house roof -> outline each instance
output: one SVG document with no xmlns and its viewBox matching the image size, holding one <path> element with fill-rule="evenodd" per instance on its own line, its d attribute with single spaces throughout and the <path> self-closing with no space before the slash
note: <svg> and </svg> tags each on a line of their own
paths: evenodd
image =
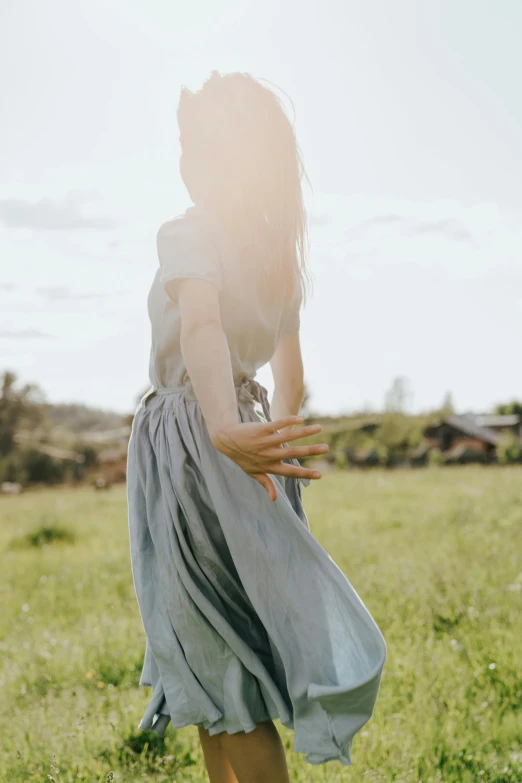
<svg viewBox="0 0 522 783">
<path fill-rule="evenodd" d="M 490 427 L 512 427 L 520 424 L 520 416 L 517 414 L 511 414 L 507 415 L 487 415 L 477 416 L 475 420 L 479 426 Z"/>
<path fill-rule="evenodd" d="M 494 430 L 484 426 L 477 424 L 475 417 L 469 414 L 453 415 L 442 418 L 440 423 L 449 425 L 469 436 L 490 444 L 495 446 L 500 438 L 500 434 Z M 436 428 L 427 428 L 434 429 Z"/>
</svg>

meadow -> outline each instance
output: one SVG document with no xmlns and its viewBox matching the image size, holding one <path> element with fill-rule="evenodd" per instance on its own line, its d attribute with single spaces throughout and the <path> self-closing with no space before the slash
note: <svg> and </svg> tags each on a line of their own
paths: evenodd
<svg viewBox="0 0 522 783">
<path fill-rule="evenodd" d="M 276 723 L 286 745 L 292 781 L 306 783 L 347 781 L 413 783 L 517 783 L 522 780 L 522 669 L 520 660 L 522 579 L 521 545 L 522 509 L 522 467 L 433 468 L 415 471 L 332 472 L 302 491 L 312 531 L 345 573 L 380 626 L 388 645 L 388 656 L 375 715 L 353 741 L 353 766 L 346 768 L 335 762 L 313 767 L 292 751 L 292 732 Z M 73 783 L 79 780 L 136 783 L 168 781 L 202 783 L 207 780 L 195 726 L 173 731 L 170 725 L 164 740 L 136 728 L 151 694 L 138 684 L 145 643 L 130 567 L 124 485 L 101 493 L 90 488 L 33 490 L 18 497 L 0 498 L 0 599 L 0 781 Z"/>
</svg>

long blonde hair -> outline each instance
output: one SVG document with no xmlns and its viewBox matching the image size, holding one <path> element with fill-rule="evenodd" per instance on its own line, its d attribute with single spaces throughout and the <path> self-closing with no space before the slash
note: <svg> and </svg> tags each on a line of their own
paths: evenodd
<svg viewBox="0 0 522 783">
<path fill-rule="evenodd" d="M 182 87 L 177 113 L 185 169 L 192 184 L 194 193 L 193 200 L 209 200 L 218 212 L 234 242 L 250 257 L 256 257 L 256 249 L 263 248 L 263 278 L 269 295 L 282 290 L 292 298 L 298 294 L 305 301 L 311 280 L 307 265 L 308 242 L 306 213 L 302 193 L 302 179 L 307 177 L 293 127 L 278 96 L 247 73 L 222 74 L 215 70 L 196 93 Z"/>
</svg>

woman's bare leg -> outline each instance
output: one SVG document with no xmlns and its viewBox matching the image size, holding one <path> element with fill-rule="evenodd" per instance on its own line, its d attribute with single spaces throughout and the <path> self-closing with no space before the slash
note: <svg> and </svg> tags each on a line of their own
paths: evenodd
<svg viewBox="0 0 522 783">
<path fill-rule="evenodd" d="M 222 746 L 222 735 L 221 733 L 210 736 L 207 730 L 199 726 L 198 729 L 210 783 L 238 783 L 237 779 Z"/>
<path fill-rule="evenodd" d="M 229 734 L 225 732 L 220 735 L 222 748 L 227 757 L 239 783 L 290 783 L 284 748 L 275 725 L 270 720 L 257 724 L 255 731 Z M 228 783 L 228 779 L 222 779 Z"/>
</svg>

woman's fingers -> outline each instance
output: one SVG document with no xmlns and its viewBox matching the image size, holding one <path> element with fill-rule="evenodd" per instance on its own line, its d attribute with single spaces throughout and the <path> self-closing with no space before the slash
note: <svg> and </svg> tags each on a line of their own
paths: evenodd
<svg viewBox="0 0 522 783">
<path fill-rule="evenodd" d="M 296 427 L 286 432 L 275 432 L 265 437 L 264 442 L 268 445 L 280 445 L 284 443 L 317 434 L 321 432 L 322 428 L 320 424 L 314 424 L 301 427 Z"/>
<path fill-rule="evenodd" d="M 274 501 L 277 499 L 277 492 L 274 481 L 266 474 L 253 474 L 253 478 L 257 480 L 267 491 L 269 495 L 271 500 Z"/>
<path fill-rule="evenodd" d="M 278 461 L 265 468 L 268 474 L 269 473 L 291 477 L 302 478 L 317 479 L 321 478 L 321 473 L 318 469 L 305 468 L 301 466 L 296 466 L 292 464 L 285 463 Z"/>
<path fill-rule="evenodd" d="M 289 416 L 284 418 L 273 421 L 270 421 L 263 423 L 263 427 L 265 428 L 267 432 L 271 432 L 295 425 L 300 424 L 304 421 L 304 417 L 300 416 Z"/>
<path fill-rule="evenodd" d="M 291 458 L 301 458 L 315 455 L 326 454 L 329 450 L 329 446 L 326 444 L 313 444 L 313 445 L 285 447 L 272 448 L 264 452 L 264 457 L 268 459 L 278 459 L 283 460 Z"/>
<path fill-rule="evenodd" d="M 320 471 L 292 464 L 289 460 L 327 453 L 328 444 L 310 444 L 302 446 L 289 446 L 288 442 L 316 434 L 322 430 L 321 425 L 317 424 L 292 428 L 295 423 L 303 421 L 302 417 L 290 416 L 276 421 L 239 423 L 232 425 L 212 439 L 216 448 L 239 465 L 247 474 L 255 478 L 267 491 L 273 501 L 277 498 L 276 486 L 268 474 L 273 474 L 296 478 L 317 479 L 321 477 Z M 288 430 L 284 432 L 277 432 L 279 428 Z"/>
</svg>

